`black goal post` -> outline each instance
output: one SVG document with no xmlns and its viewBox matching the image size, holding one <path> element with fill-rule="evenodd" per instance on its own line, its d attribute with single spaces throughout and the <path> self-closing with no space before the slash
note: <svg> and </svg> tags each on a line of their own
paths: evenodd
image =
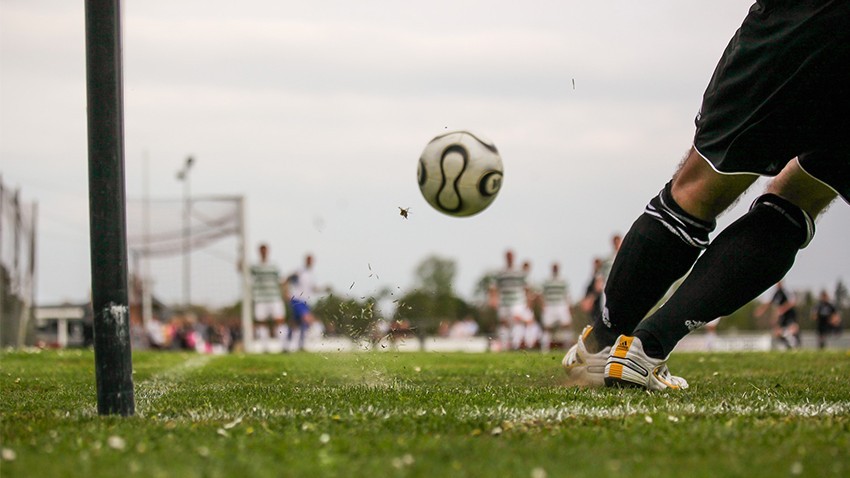
<svg viewBox="0 0 850 478">
<path fill-rule="evenodd" d="M 98 411 L 100 415 L 133 415 L 135 411 L 133 386 L 128 297 L 128 275 L 125 208 L 122 53 L 120 0 L 85 0 L 86 67 L 90 237 L 92 289 L 92 308 L 94 316 L 94 345 Z"/>
</svg>

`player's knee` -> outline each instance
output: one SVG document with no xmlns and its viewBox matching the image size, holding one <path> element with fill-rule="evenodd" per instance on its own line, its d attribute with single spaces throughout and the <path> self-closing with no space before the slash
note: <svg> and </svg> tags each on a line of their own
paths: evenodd
<svg viewBox="0 0 850 478">
<path fill-rule="evenodd" d="M 680 207 L 674 199 L 671 190 L 672 182 L 668 182 L 659 194 L 650 201 L 645 210 L 644 215 L 658 221 L 668 230 L 688 245 L 704 250 L 709 244 L 709 234 L 716 228 L 716 221 L 706 221 L 693 216 Z"/>
<path fill-rule="evenodd" d="M 815 227 L 814 222 L 811 216 L 801 208 L 793 203 L 775 194 L 769 193 L 761 196 L 756 199 L 751 206 L 750 211 L 772 211 L 779 214 L 799 231 L 800 249 L 805 248 L 811 241 L 815 232 Z"/>
</svg>

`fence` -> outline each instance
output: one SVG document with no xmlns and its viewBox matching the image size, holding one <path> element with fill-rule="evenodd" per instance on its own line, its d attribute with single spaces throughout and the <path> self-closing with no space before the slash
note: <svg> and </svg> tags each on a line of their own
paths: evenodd
<svg viewBox="0 0 850 478">
<path fill-rule="evenodd" d="M 0 347 L 20 347 L 34 341 L 34 327 L 31 319 L 35 292 L 36 248 L 36 234 L 37 204 L 33 202 L 24 202 L 18 189 L 7 188 L 0 175 L 0 270 L 0 337 Z"/>
</svg>

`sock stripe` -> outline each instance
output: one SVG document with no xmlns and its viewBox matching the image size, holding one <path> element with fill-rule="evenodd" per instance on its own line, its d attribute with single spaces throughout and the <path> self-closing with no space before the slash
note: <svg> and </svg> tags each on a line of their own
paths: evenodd
<svg viewBox="0 0 850 478">
<path fill-rule="evenodd" d="M 664 195 L 664 191 L 661 192 L 658 197 L 662 206 L 667 213 L 682 223 L 687 223 L 687 225 L 700 229 L 706 232 L 707 234 L 714 230 L 714 224 L 705 224 L 700 221 L 694 220 L 684 215 L 680 214 L 666 202 Z"/>
<path fill-rule="evenodd" d="M 709 243 L 708 239 L 701 239 L 690 234 L 685 229 L 686 225 L 676 216 L 670 213 L 670 211 L 665 211 L 667 214 L 658 211 L 652 204 L 648 204 L 645 210 L 645 213 L 657 220 L 670 231 L 690 246 L 705 249 Z M 671 223 L 671 219 L 679 224 Z"/>
<path fill-rule="evenodd" d="M 672 182 L 666 184 L 663 190 L 647 204 L 645 211 L 647 215 L 660 222 L 672 233 L 688 245 L 702 250 L 707 249 L 709 242 L 709 233 L 713 231 L 716 225 L 714 221 L 704 221 L 690 215 L 679 206 L 672 197 Z"/>
</svg>

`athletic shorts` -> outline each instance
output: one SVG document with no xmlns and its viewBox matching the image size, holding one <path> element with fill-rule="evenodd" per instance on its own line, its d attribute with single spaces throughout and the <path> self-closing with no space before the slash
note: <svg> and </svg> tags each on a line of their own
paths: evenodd
<svg viewBox="0 0 850 478">
<path fill-rule="evenodd" d="M 830 317 L 817 317 L 817 333 L 820 335 L 827 335 L 831 333 L 835 332 L 839 329 L 835 325 L 830 322 Z"/>
<path fill-rule="evenodd" d="M 571 324 L 571 317 L 568 306 L 567 304 L 553 304 L 549 305 L 545 305 L 543 309 L 541 319 L 544 328 L 551 328 L 558 325 L 567 326 Z"/>
<path fill-rule="evenodd" d="M 290 301 L 293 311 L 294 318 L 297 324 L 301 324 L 305 316 L 311 312 L 311 310 L 307 303 L 303 301 L 298 299 L 292 298 Z"/>
<path fill-rule="evenodd" d="M 778 321 L 780 328 L 786 328 L 793 324 L 798 323 L 796 316 L 797 315 L 785 314 L 780 316 Z"/>
<path fill-rule="evenodd" d="M 273 302 L 255 302 L 254 307 L 254 317 L 256 321 L 280 320 L 285 318 L 285 308 L 282 301 L 275 301 Z"/>
<path fill-rule="evenodd" d="M 700 111 L 696 118 L 695 149 L 720 173 L 749 173 L 776 176 L 795 156 L 804 170 L 839 193 L 845 201 L 850 202 L 850 71 L 850 1 L 844 0 L 762 0 L 753 5 L 743 23 L 728 45 L 716 68 L 705 93 Z"/>
<path fill-rule="evenodd" d="M 499 306 L 497 313 L 500 321 L 509 323 L 515 321 L 527 322 L 530 314 L 531 321 L 533 318 L 533 314 L 527 306 L 527 305 L 521 303 L 519 304 L 515 304 L 511 306 Z"/>
</svg>

